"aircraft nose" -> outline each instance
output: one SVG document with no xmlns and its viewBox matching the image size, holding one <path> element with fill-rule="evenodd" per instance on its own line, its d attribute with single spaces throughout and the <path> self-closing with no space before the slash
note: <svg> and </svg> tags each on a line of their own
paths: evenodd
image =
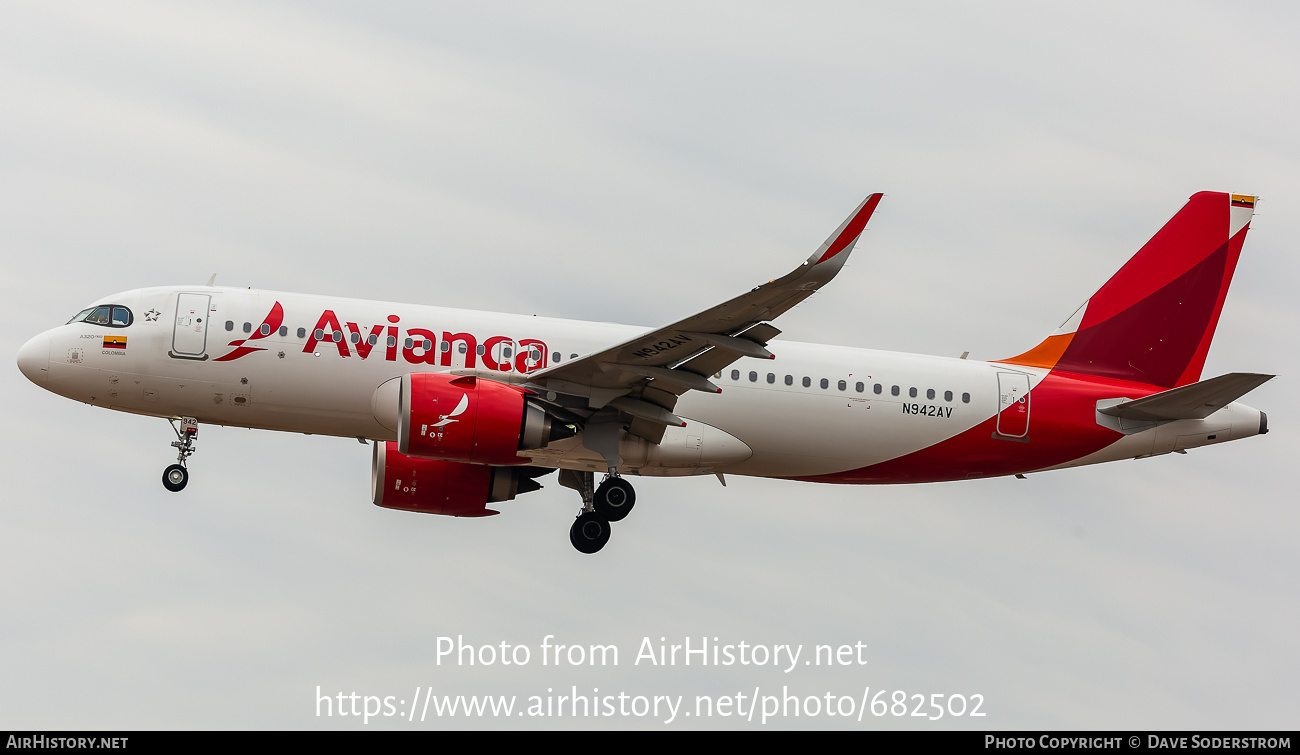
<svg viewBox="0 0 1300 755">
<path fill-rule="evenodd" d="M 34 383 L 43 387 L 47 381 L 51 338 L 47 333 L 42 333 L 27 341 L 19 350 L 17 356 L 17 363 L 20 370 L 26 377 Z"/>
</svg>

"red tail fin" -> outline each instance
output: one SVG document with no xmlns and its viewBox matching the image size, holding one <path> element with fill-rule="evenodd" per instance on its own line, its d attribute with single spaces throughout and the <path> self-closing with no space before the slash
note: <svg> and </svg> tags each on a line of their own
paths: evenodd
<svg viewBox="0 0 1300 755">
<path fill-rule="evenodd" d="M 1254 209 L 1255 196 L 1203 192 L 1193 195 L 1185 206 L 1058 330 L 1033 349 L 1019 356 L 998 361 L 1171 387 L 1194 383 L 1199 379 Z"/>
</svg>

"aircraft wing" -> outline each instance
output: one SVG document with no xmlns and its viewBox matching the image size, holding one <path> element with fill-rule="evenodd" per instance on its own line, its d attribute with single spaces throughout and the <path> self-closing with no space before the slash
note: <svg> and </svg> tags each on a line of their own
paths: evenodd
<svg viewBox="0 0 1300 755">
<path fill-rule="evenodd" d="M 868 196 L 807 260 L 787 275 L 760 285 L 721 304 L 661 328 L 651 330 L 605 350 L 530 374 L 528 382 L 554 392 L 586 397 L 591 410 L 611 406 L 635 417 L 632 432 L 657 442 L 666 424 L 683 424 L 672 412 L 677 397 L 688 390 L 722 391 L 707 378 L 742 357 L 775 358 L 764 346 L 781 331 L 767 323 L 812 295 L 840 271 L 883 195 L 879 192 Z"/>
</svg>

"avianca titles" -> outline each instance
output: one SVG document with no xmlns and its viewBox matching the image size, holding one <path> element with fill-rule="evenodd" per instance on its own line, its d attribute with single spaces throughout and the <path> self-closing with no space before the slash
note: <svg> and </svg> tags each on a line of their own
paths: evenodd
<svg viewBox="0 0 1300 755">
<path fill-rule="evenodd" d="M 490 507 L 541 487 L 537 479 L 558 470 L 558 483 L 577 491 L 582 503 L 569 531 L 572 544 L 582 553 L 598 552 L 637 500 L 626 476 L 743 475 L 848 484 L 929 482 L 1012 475 L 1175 452 L 1267 433 L 1267 416 L 1236 400 L 1273 376 L 1237 372 L 1203 380 L 1200 376 L 1254 209 L 1254 196 L 1201 191 L 1058 329 L 1023 354 L 990 362 L 781 341 L 774 320 L 832 279 L 842 268 L 882 197 L 873 193 L 793 272 L 661 329 L 204 285 L 148 288 L 107 296 L 22 346 L 17 365 L 32 382 L 59 395 L 110 409 L 167 418 L 176 434 L 177 461 L 162 474 L 168 490 L 184 489 L 200 423 L 356 438 L 372 444 L 372 498 L 376 506 L 469 518 L 499 513 Z"/>
</svg>

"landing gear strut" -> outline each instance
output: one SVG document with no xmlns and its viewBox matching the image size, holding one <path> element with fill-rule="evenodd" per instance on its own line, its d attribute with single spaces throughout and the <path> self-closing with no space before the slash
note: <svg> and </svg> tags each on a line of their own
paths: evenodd
<svg viewBox="0 0 1300 755">
<path fill-rule="evenodd" d="M 178 492 L 187 486 L 189 475 L 186 466 L 186 459 L 197 450 L 193 446 L 198 430 L 198 420 L 191 417 L 175 417 L 168 419 L 178 439 L 170 444 L 178 450 L 177 463 L 167 467 L 162 476 L 162 481 L 165 488 L 172 492 Z"/>
<path fill-rule="evenodd" d="M 561 469 L 560 484 L 577 490 L 582 497 L 583 505 L 570 530 L 570 542 L 580 553 L 593 554 L 602 549 L 609 540 L 611 529 L 610 524 L 626 517 L 635 504 L 635 492 L 629 483 L 612 471 L 597 488 L 593 491 L 594 476 L 592 472 L 579 472 Z"/>
</svg>

